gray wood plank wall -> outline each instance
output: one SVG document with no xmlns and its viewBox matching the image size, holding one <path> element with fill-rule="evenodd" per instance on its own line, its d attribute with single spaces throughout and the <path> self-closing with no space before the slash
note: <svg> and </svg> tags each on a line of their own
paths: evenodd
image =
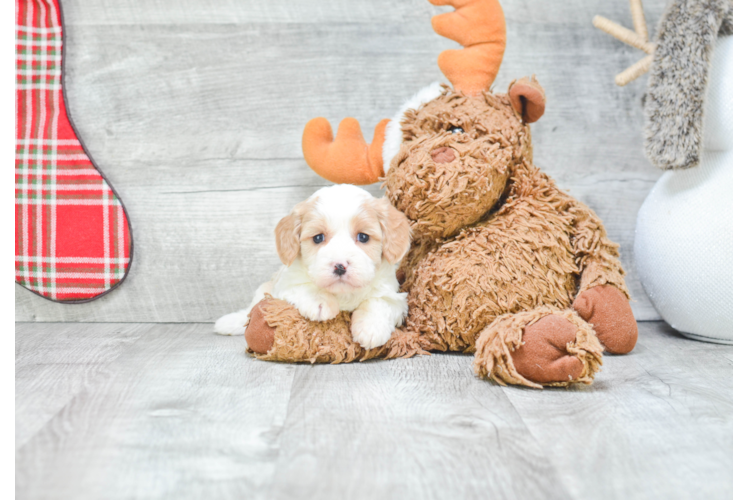
<svg viewBox="0 0 748 500">
<path fill-rule="evenodd" d="M 358 118 L 368 139 L 379 119 L 392 116 L 406 98 L 434 80 L 444 81 L 435 61 L 439 52 L 456 44 L 431 32 L 430 17 L 441 11 L 424 0 L 241 1 L 237 0 L 62 0 L 67 30 L 67 92 L 72 116 L 93 156 L 122 197 L 132 221 L 136 254 L 129 277 L 119 289 L 96 301 L 81 305 L 54 304 L 16 285 L 16 321 L 204 322 L 246 305 L 255 289 L 279 264 L 272 237 L 273 226 L 296 203 L 327 183 L 306 167 L 299 144 L 305 121 L 322 114 L 335 125 L 347 115 Z M 593 28 L 590 21 L 597 13 L 631 26 L 628 1 L 589 0 L 585 1 L 503 0 L 508 27 L 508 49 L 495 87 L 502 92 L 513 78 L 535 73 L 548 94 L 547 114 L 533 127 L 536 162 L 601 216 L 613 240 L 619 241 L 638 320 L 659 318 L 639 285 L 632 254 L 636 212 L 659 174 L 644 158 L 642 144 L 642 98 L 646 77 L 622 89 L 614 85 L 613 76 L 637 60 L 641 54 Z M 666 0 L 644 2 L 651 33 L 664 7 Z"/>
</svg>

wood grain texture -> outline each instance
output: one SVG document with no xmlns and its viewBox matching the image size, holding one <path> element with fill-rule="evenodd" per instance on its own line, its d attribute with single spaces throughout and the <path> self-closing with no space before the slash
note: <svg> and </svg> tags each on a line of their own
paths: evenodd
<svg viewBox="0 0 748 500">
<path fill-rule="evenodd" d="M 251 362 L 245 353 L 243 339 L 210 335 L 208 325 L 138 324 L 140 338 L 96 376 L 37 432 L 17 448 L 16 465 L 17 498 L 246 498 L 271 480 L 278 452 L 277 435 L 285 419 L 294 371 L 290 365 Z M 41 337 L 35 348 L 45 352 L 55 347 L 49 339 L 61 329 L 70 337 L 77 336 L 83 359 L 99 356 L 89 338 L 103 325 L 46 324 L 42 325 L 19 325 L 17 335 Z M 52 388 L 27 393 L 17 388 L 17 400 L 28 409 L 16 414 L 17 423 L 36 417 L 33 403 L 54 395 Z M 72 378 L 68 371 L 40 362 L 37 372 L 45 377 Z M 72 356 L 68 363 L 84 361 Z M 18 363 L 26 361 L 22 351 Z"/>
<path fill-rule="evenodd" d="M 78 394 L 95 384 L 105 374 L 108 367 L 122 352 L 126 347 L 132 344 L 145 329 L 139 324 L 101 324 L 96 328 L 80 327 L 76 325 L 57 324 L 30 331 L 26 325 L 17 325 L 15 385 L 16 399 L 16 448 L 21 447 L 46 424 Z"/>
<path fill-rule="evenodd" d="M 603 370 L 592 386 L 572 389 L 571 395 L 548 391 L 542 399 L 526 391 L 507 391 L 508 397 L 534 436 L 542 443 L 555 443 L 562 434 L 565 446 L 547 446 L 547 457 L 557 469 L 567 491 L 576 498 L 634 499 L 671 498 L 732 498 L 733 442 L 732 414 L 733 402 L 732 379 L 732 349 L 719 349 L 715 345 L 688 340 L 661 322 L 640 324 L 640 341 L 629 356 L 605 356 Z M 576 443 L 578 448 L 571 452 L 569 443 Z"/>
<path fill-rule="evenodd" d="M 732 497 L 732 346 L 699 343 L 681 337 L 662 323 L 640 323 L 640 342 L 629 356 L 605 356 L 603 369 L 592 386 L 540 391 L 497 385 L 474 378 L 469 355 L 439 354 L 414 359 L 317 366 L 264 362 L 245 356 L 243 339 L 211 335 L 206 324 L 17 324 L 16 366 L 23 379 L 16 387 L 16 496 L 20 499 L 55 498 L 269 498 L 345 499 L 349 498 L 644 499 L 726 499 Z"/>
<path fill-rule="evenodd" d="M 16 319 L 20 321 L 162 322 L 210 322 L 225 313 L 246 306 L 255 288 L 279 266 L 271 234 L 275 224 L 293 205 L 327 183 L 305 166 L 300 147 L 304 123 L 315 116 L 327 116 L 335 127 L 346 115 L 358 118 L 368 139 L 379 119 L 392 116 L 409 96 L 434 80 L 444 81 L 435 62 L 439 52 L 456 44 L 433 33 L 429 16 L 441 11 L 422 0 L 371 2 L 367 0 L 247 2 L 235 0 L 155 0 L 149 3 L 132 0 L 63 0 L 67 32 L 67 88 L 72 117 L 90 151 L 123 199 L 134 229 L 135 255 L 130 275 L 119 289 L 91 303 L 72 306 L 51 303 L 16 285 Z M 508 46 L 495 89 L 504 91 L 512 79 L 535 73 L 548 94 L 546 114 L 533 128 L 536 163 L 601 216 L 613 241 L 619 242 L 637 319 L 659 318 L 639 285 L 632 254 L 636 212 L 660 173 L 644 158 L 641 133 L 644 78 L 622 89 L 613 84 L 613 76 L 634 62 L 639 55 L 594 29 L 590 21 L 596 13 L 624 23 L 630 19 L 627 2 L 507 0 L 503 3 L 508 25 Z M 646 2 L 646 13 L 652 27 L 664 7 L 665 0 Z M 370 192 L 382 195 L 377 185 Z"/>
<path fill-rule="evenodd" d="M 370 363 L 357 368 L 340 370 L 338 366 L 298 366 L 287 421 L 280 436 L 281 452 L 273 481 L 272 498 L 359 498 L 363 499 L 390 498 L 428 499 L 435 498 L 569 498 L 560 478 L 502 390 L 493 384 L 474 378 L 470 368 L 470 358 L 462 355 L 440 355 L 409 360 Z"/>
</svg>

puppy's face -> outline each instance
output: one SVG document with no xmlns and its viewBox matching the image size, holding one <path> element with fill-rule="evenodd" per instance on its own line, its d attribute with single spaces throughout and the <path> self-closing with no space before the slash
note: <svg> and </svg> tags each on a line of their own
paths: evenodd
<svg viewBox="0 0 748 500">
<path fill-rule="evenodd" d="M 321 189 L 309 199 L 297 205 L 290 215 L 283 218 L 276 228 L 276 243 L 279 256 L 284 264 L 289 265 L 297 258 L 301 259 L 310 277 L 316 285 L 334 294 L 349 293 L 370 284 L 383 260 L 394 264 L 400 261 L 409 249 L 410 241 L 410 229 L 406 217 L 392 206 L 387 199 L 375 199 L 362 189 L 347 185 L 339 185 Z"/>
</svg>

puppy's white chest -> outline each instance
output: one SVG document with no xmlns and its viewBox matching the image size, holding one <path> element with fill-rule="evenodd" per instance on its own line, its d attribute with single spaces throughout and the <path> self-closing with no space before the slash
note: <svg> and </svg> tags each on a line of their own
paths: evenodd
<svg viewBox="0 0 748 500">
<path fill-rule="evenodd" d="M 351 312 L 357 309 L 360 305 L 365 299 L 365 296 L 357 294 L 342 294 L 335 296 L 338 302 L 339 308 L 342 311 L 346 311 Z"/>
</svg>

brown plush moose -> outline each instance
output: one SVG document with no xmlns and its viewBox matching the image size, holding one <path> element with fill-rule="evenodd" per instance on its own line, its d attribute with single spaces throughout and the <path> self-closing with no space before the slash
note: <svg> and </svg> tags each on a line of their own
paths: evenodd
<svg viewBox="0 0 748 500">
<path fill-rule="evenodd" d="M 379 122 L 371 145 L 365 143 L 357 121 L 348 117 L 341 124 L 335 141 L 328 121 L 320 117 L 308 122 L 303 135 L 303 151 L 308 164 L 324 178 L 339 183 L 370 184 L 382 178 L 389 201 L 409 218 L 414 241 L 398 272 L 402 290 L 409 293 L 409 312 L 405 323 L 384 346 L 367 351 L 352 340 L 348 312 L 324 323 L 305 320 L 291 305 L 268 296 L 251 311 L 246 333 L 248 347 L 259 359 L 334 363 L 375 358 L 405 357 L 430 351 L 460 351 L 475 354 L 475 374 L 498 382 L 535 387 L 590 383 L 602 364 L 602 352 L 629 353 L 637 341 L 637 325 L 630 307 L 616 244 L 610 241 L 600 220 L 587 206 L 560 190 L 553 180 L 533 165 L 529 124 L 543 116 L 546 94 L 533 77 L 513 81 L 505 95 L 488 90 L 498 72 L 505 46 L 504 13 L 496 0 L 429 0 L 433 5 L 451 5 L 457 10 L 433 17 L 434 31 L 460 43 L 464 49 L 443 51 L 438 64 L 453 86 L 431 85 L 414 96 L 394 119 Z"/>
</svg>

